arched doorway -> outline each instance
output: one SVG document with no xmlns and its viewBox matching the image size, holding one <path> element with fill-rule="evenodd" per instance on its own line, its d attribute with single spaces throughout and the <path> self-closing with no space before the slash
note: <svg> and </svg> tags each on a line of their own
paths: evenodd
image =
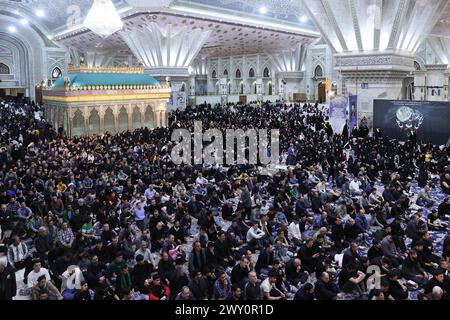
<svg viewBox="0 0 450 320">
<path fill-rule="evenodd" d="M 324 82 L 320 82 L 318 85 L 318 99 L 319 103 L 325 103 L 326 101 L 326 91 L 325 84 Z"/>
<path fill-rule="evenodd" d="M 93 109 L 90 114 L 89 121 L 89 134 L 94 135 L 99 134 L 100 132 L 100 118 L 99 114 L 97 110 Z"/>
<path fill-rule="evenodd" d="M 269 96 L 273 95 L 273 89 L 272 82 L 269 82 L 268 85 L 268 94 Z"/>
<path fill-rule="evenodd" d="M 253 94 L 257 94 L 257 87 L 256 82 L 257 81 L 253 82 L 252 87 L 252 92 Z"/>
<path fill-rule="evenodd" d="M 72 122 L 72 136 L 82 136 L 84 133 L 84 118 L 82 113 L 78 108 L 75 113 Z"/>
<path fill-rule="evenodd" d="M 119 118 L 118 116 L 119 126 L 119 132 L 127 131 L 128 129 L 128 115 L 126 110 L 124 106 L 120 109 Z"/>
<path fill-rule="evenodd" d="M 147 106 L 147 108 L 145 114 L 145 121 L 144 126 L 150 129 L 153 129 L 155 126 L 154 117 L 154 113 L 151 106 Z"/>
<path fill-rule="evenodd" d="M 138 106 L 137 106 L 133 108 L 132 119 L 132 128 L 133 130 L 137 129 L 141 127 L 141 115 L 140 110 Z"/>
<path fill-rule="evenodd" d="M 229 81 L 228 86 L 228 95 L 231 95 L 232 89 L 231 83 Z"/>
<path fill-rule="evenodd" d="M 114 115 L 111 109 L 109 108 L 108 108 L 105 113 L 104 118 L 104 122 L 105 132 L 114 133 L 115 133 L 115 122 Z"/>
</svg>

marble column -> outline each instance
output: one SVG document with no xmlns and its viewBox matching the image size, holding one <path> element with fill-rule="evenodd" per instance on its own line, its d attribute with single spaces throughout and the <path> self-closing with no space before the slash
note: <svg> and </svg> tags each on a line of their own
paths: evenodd
<svg viewBox="0 0 450 320">
<path fill-rule="evenodd" d="M 133 110 L 135 105 L 132 105 L 130 104 L 126 106 L 127 113 L 128 119 L 128 129 L 130 132 L 133 128 L 132 127 L 132 118 Z"/>
<path fill-rule="evenodd" d="M 106 112 L 105 107 L 101 107 L 97 109 L 97 110 L 99 114 L 100 120 L 100 126 L 99 131 L 100 129 L 100 134 L 104 134 L 105 132 L 105 114 Z"/>
<path fill-rule="evenodd" d="M 158 110 L 156 111 L 155 112 L 155 118 L 156 122 L 155 120 L 156 123 L 155 128 L 159 128 L 161 127 L 160 124 L 160 118 L 161 120 L 160 111 Z"/>
<path fill-rule="evenodd" d="M 91 108 L 89 107 L 84 107 L 82 110 L 84 121 L 84 135 L 87 136 L 89 135 L 89 119 L 91 111 Z"/>
<path fill-rule="evenodd" d="M 119 131 L 119 115 L 121 106 L 116 105 L 112 108 L 114 119 L 114 128 L 115 132 L 113 133 L 118 133 Z"/>
<path fill-rule="evenodd" d="M 68 133 L 68 136 L 71 137 L 72 137 L 73 121 L 73 120 L 75 113 L 76 110 L 72 108 L 71 108 L 69 109 L 68 110 L 68 128 L 66 128 Z"/>
</svg>

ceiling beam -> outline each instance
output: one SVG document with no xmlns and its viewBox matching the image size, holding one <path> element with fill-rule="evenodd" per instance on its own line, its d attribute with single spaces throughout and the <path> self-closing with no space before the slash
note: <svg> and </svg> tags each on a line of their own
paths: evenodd
<svg viewBox="0 0 450 320">
<path fill-rule="evenodd" d="M 348 48 L 344 37 L 343 36 L 342 32 L 337 22 L 332 9 L 331 8 L 328 0 L 320 0 L 321 3 L 325 11 L 325 13 L 333 28 L 342 48 L 343 48 L 344 51 L 348 51 Z"/>
<path fill-rule="evenodd" d="M 374 44 L 373 46 L 374 50 L 378 50 L 380 49 L 381 35 L 381 26 L 383 15 L 383 4 L 382 0 L 375 0 L 376 7 L 379 8 L 379 17 L 376 17 L 376 19 L 378 18 L 380 23 L 381 24 L 377 26 L 377 24 L 375 20 L 374 27 Z"/>
<path fill-rule="evenodd" d="M 359 22 L 356 10 L 355 0 L 348 0 L 348 3 L 351 10 L 351 14 L 352 18 L 354 31 L 357 44 L 359 52 L 364 50 L 363 46 Z"/>
<path fill-rule="evenodd" d="M 323 37 L 330 47 L 333 53 L 337 53 L 339 50 L 335 47 L 333 43 L 330 39 L 327 32 L 323 28 L 321 23 L 317 18 L 310 8 L 310 6 L 305 2 L 308 0 L 301 0 L 304 7 L 314 22 L 315 26 L 319 29 L 320 32 L 322 37 Z"/>
<path fill-rule="evenodd" d="M 401 31 L 402 30 L 401 26 L 403 25 L 407 10 L 406 9 L 409 4 L 410 0 L 400 0 L 397 7 L 396 13 L 391 31 L 391 32 L 388 44 L 388 48 L 396 48 L 398 43 Z"/>
</svg>

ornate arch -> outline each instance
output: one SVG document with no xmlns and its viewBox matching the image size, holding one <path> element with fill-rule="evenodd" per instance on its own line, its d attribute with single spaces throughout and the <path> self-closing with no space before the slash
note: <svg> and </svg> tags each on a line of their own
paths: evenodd
<svg viewBox="0 0 450 320">
<path fill-rule="evenodd" d="M 12 59 L 10 64 L 4 63 L 9 66 L 10 70 L 9 71 L 17 77 L 16 81 L 19 80 L 21 85 L 29 87 L 29 88 L 34 87 L 35 83 L 33 83 L 31 76 L 33 68 L 32 62 L 29 55 L 32 51 L 28 44 L 21 39 L 13 35 L 0 32 L 0 44 L 3 43 L 10 50 Z"/>
<path fill-rule="evenodd" d="M 9 66 L 7 64 L 0 62 L 0 74 L 10 74 L 10 70 L 11 70 Z"/>
<path fill-rule="evenodd" d="M 256 73 L 255 68 L 250 66 L 248 70 L 248 77 L 251 78 L 256 78 Z"/>
<path fill-rule="evenodd" d="M 266 78 L 270 78 L 271 74 L 270 76 L 270 70 L 268 66 L 264 66 L 263 71 L 263 77 Z"/>
<path fill-rule="evenodd" d="M 313 71 L 313 76 L 316 78 L 320 78 L 324 77 L 324 67 L 320 64 L 316 64 Z"/>
</svg>

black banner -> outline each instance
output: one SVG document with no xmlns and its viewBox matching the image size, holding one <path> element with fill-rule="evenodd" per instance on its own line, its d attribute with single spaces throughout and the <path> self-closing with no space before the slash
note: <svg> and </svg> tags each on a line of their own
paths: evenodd
<svg viewBox="0 0 450 320">
<path fill-rule="evenodd" d="M 380 128 L 385 136 L 403 141 L 407 140 L 412 131 L 416 132 L 419 140 L 426 143 L 430 142 L 439 145 L 446 144 L 450 138 L 450 102 L 414 101 L 388 100 L 374 100 L 374 128 Z"/>
</svg>

